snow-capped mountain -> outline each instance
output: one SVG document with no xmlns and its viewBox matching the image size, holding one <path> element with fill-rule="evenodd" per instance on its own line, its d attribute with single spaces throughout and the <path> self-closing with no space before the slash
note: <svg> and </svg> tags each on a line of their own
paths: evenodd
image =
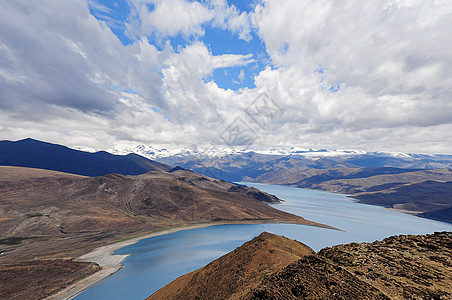
<svg viewBox="0 0 452 300">
<path fill-rule="evenodd" d="M 211 146 L 201 147 L 197 149 L 177 148 L 172 149 L 155 147 L 141 144 L 135 147 L 117 147 L 105 151 L 107 151 L 113 154 L 125 155 L 131 153 L 135 153 L 150 159 L 158 159 L 168 157 L 177 156 L 181 157 L 185 156 L 214 157 L 222 157 L 233 154 L 237 155 L 247 153 L 254 153 L 268 155 L 279 155 L 283 156 L 292 155 L 297 155 L 312 158 L 343 156 L 366 154 L 367 152 L 356 150 L 336 150 L 330 151 L 322 149 L 317 150 L 313 149 L 307 149 L 296 147 L 288 147 L 264 149 L 254 148 L 236 148 L 220 146 Z"/>
</svg>

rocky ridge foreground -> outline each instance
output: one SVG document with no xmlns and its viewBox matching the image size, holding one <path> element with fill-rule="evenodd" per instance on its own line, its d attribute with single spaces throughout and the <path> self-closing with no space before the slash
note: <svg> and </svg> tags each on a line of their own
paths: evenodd
<svg viewBox="0 0 452 300">
<path fill-rule="evenodd" d="M 152 295 L 147 299 L 365 299 L 452 299 L 452 231 L 427 235 L 407 235 L 395 236 L 371 243 L 353 243 L 326 248 L 316 253 L 301 243 L 268 233 L 263 233 L 258 237 L 198 270 L 180 277 Z M 301 257 L 288 265 L 287 253 L 294 253 L 302 247 L 303 252 L 296 252 Z M 273 263 L 267 263 L 270 255 Z M 219 280 L 204 280 L 208 278 L 216 278 Z"/>
<path fill-rule="evenodd" d="M 210 263 L 204 267 L 180 277 L 151 296 L 149 299 L 177 299 L 181 300 L 198 299 L 227 299 L 229 298 L 238 299 L 253 288 L 257 288 L 259 282 L 265 276 L 284 267 L 306 255 L 313 255 L 315 252 L 307 246 L 296 241 L 280 236 L 265 232 L 233 251 Z"/>
</svg>

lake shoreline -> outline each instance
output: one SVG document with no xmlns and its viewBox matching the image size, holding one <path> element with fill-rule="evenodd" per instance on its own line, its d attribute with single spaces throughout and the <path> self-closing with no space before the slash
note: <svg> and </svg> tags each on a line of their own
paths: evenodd
<svg viewBox="0 0 452 300">
<path fill-rule="evenodd" d="M 72 299 L 84 291 L 89 288 L 122 269 L 123 265 L 121 265 L 122 261 L 127 258 L 130 254 L 123 255 L 117 254 L 113 254 L 115 251 L 138 242 L 145 239 L 173 233 L 180 231 L 206 227 L 220 225 L 225 225 L 218 223 L 207 223 L 203 224 L 198 224 L 166 228 L 160 229 L 151 233 L 136 237 L 132 237 L 126 240 L 117 242 L 99 247 L 88 253 L 81 256 L 76 259 L 78 261 L 94 262 L 100 265 L 103 269 L 79 281 L 74 283 L 46 299 L 55 300 Z"/>
<path fill-rule="evenodd" d="M 397 215 L 393 214 L 385 214 L 386 209 L 376 210 L 378 206 L 370 205 L 360 205 L 354 208 L 355 201 L 348 197 L 319 198 L 323 202 L 320 210 L 317 196 L 311 199 L 311 192 L 320 192 L 313 190 L 306 190 L 300 194 L 303 189 L 293 188 L 286 190 L 294 193 L 284 194 L 291 206 L 293 201 L 300 202 L 296 207 L 289 206 L 290 210 L 281 207 L 282 210 L 296 215 L 305 215 L 309 220 L 318 217 L 317 222 L 333 224 L 343 230 L 328 230 L 320 232 L 317 230 L 324 226 L 308 226 L 305 231 L 297 229 L 292 231 L 284 229 L 279 233 L 277 227 L 266 231 L 285 236 L 305 243 L 317 251 L 325 247 L 352 242 L 371 242 L 391 235 L 406 234 L 420 234 L 431 233 L 444 230 L 440 225 L 445 223 L 439 222 L 429 224 L 430 220 L 419 218 L 412 219 L 411 215 L 403 214 Z M 91 251 L 91 255 L 97 250 L 102 248 L 101 252 L 108 250 L 102 247 L 115 246 L 115 250 L 109 252 L 110 256 L 114 257 L 113 252 L 118 249 L 146 238 L 192 228 L 199 228 L 220 225 L 249 224 L 272 224 L 283 223 L 288 224 L 288 222 L 281 222 L 265 220 L 242 222 L 221 222 L 194 224 L 185 224 L 185 227 L 161 228 L 158 232 L 154 232 L 109 244 Z M 79 287 L 79 293 L 73 293 L 71 297 L 65 296 L 51 299 L 69 299 L 78 295 L 109 275 L 103 274 L 99 274 L 100 279 L 93 276 L 88 277 L 84 282 L 80 281 L 72 285 Z M 281 186 L 268 185 L 268 192 L 277 195 L 285 190 L 280 191 Z M 120 270 L 122 262 L 128 255 L 117 255 L 119 261 L 115 263 L 117 268 L 110 275 Z M 175 278 L 186 273 L 187 269 L 174 272 Z M 148 292 L 145 296 L 141 295 L 135 299 L 141 299 L 148 296 L 152 293 Z M 376 211 L 378 216 L 382 212 L 387 219 L 376 217 Z M 424 224 L 420 228 L 412 227 L 420 222 Z M 219 228 L 216 232 L 227 232 L 226 228 Z M 162 287 L 162 286 L 149 287 L 152 291 Z M 340 196 L 342 194 L 323 192 L 327 194 Z M 332 211 L 323 211 L 324 207 L 330 207 Z M 350 218 L 351 213 L 357 213 L 355 218 Z M 405 222 L 403 227 L 398 226 L 400 221 Z M 382 227 L 376 231 L 372 230 L 378 226 Z M 250 235 L 249 239 L 257 235 Z M 120 292 L 115 290 L 115 295 Z M 260 233 L 261 229 L 255 231 Z M 233 247 L 241 246 L 238 244 Z M 127 297 L 131 296 L 127 293 Z"/>
<path fill-rule="evenodd" d="M 150 238 L 174 233 L 180 231 L 224 225 L 240 225 L 263 224 L 271 224 L 288 223 L 286 222 L 279 222 L 276 220 L 270 223 L 266 220 L 260 221 L 242 221 L 220 222 L 215 222 L 196 224 L 183 225 L 174 227 L 169 227 L 156 230 L 147 234 L 128 238 L 127 239 L 112 243 L 99 247 L 88 253 L 80 256 L 75 260 L 79 261 L 94 262 L 103 268 L 101 270 L 79 281 L 72 284 L 47 298 L 49 300 L 55 300 L 72 299 L 86 290 L 108 277 L 114 274 L 123 268 L 122 261 L 127 258 L 130 254 L 112 254 L 117 250 L 136 243 L 142 240 Z M 341 230 L 336 228 L 328 226 L 320 226 L 307 224 L 293 223 L 299 225 L 312 226 L 334 230 Z"/>
</svg>

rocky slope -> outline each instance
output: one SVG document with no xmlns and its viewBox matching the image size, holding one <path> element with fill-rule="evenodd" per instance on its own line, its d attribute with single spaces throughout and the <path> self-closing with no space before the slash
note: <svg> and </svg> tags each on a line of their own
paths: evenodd
<svg viewBox="0 0 452 300">
<path fill-rule="evenodd" d="M 227 254 L 198 270 L 187 274 L 177 279 L 148 298 L 149 299 L 237 299 L 254 289 L 262 278 L 266 275 L 283 268 L 295 261 L 306 255 L 313 255 L 314 251 L 308 247 L 295 241 L 265 232 L 233 251 Z"/>
<path fill-rule="evenodd" d="M 265 233 L 204 267 L 177 279 L 154 294 L 147 299 L 178 299 L 185 294 L 191 299 L 204 299 L 204 295 L 211 299 L 429 299 L 452 299 L 452 232 L 444 232 L 427 235 L 417 235 L 395 236 L 371 243 L 353 243 L 326 248 L 316 254 L 303 244 L 270 234 Z M 285 261 L 277 266 L 266 263 L 271 253 L 273 262 Z M 284 264 L 297 257 L 301 257 L 285 267 Z"/>
</svg>

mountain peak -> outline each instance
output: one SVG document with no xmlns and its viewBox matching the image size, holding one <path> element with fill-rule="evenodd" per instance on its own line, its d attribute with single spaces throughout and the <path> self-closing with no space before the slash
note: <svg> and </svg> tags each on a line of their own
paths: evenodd
<svg viewBox="0 0 452 300">
<path fill-rule="evenodd" d="M 112 173 L 117 173 L 125 175 L 134 175 L 143 174 L 149 171 L 167 171 L 173 168 L 168 165 L 162 163 L 158 163 L 136 154 L 132 154 L 127 156 L 115 155 L 105 151 L 93 153 L 69 148 L 61 145 L 44 142 L 30 138 L 17 141 L 0 141 L 0 165 L 26 167 L 51 170 L 80 175 L 91 176 L 100 176 Z"/>
</svg>

